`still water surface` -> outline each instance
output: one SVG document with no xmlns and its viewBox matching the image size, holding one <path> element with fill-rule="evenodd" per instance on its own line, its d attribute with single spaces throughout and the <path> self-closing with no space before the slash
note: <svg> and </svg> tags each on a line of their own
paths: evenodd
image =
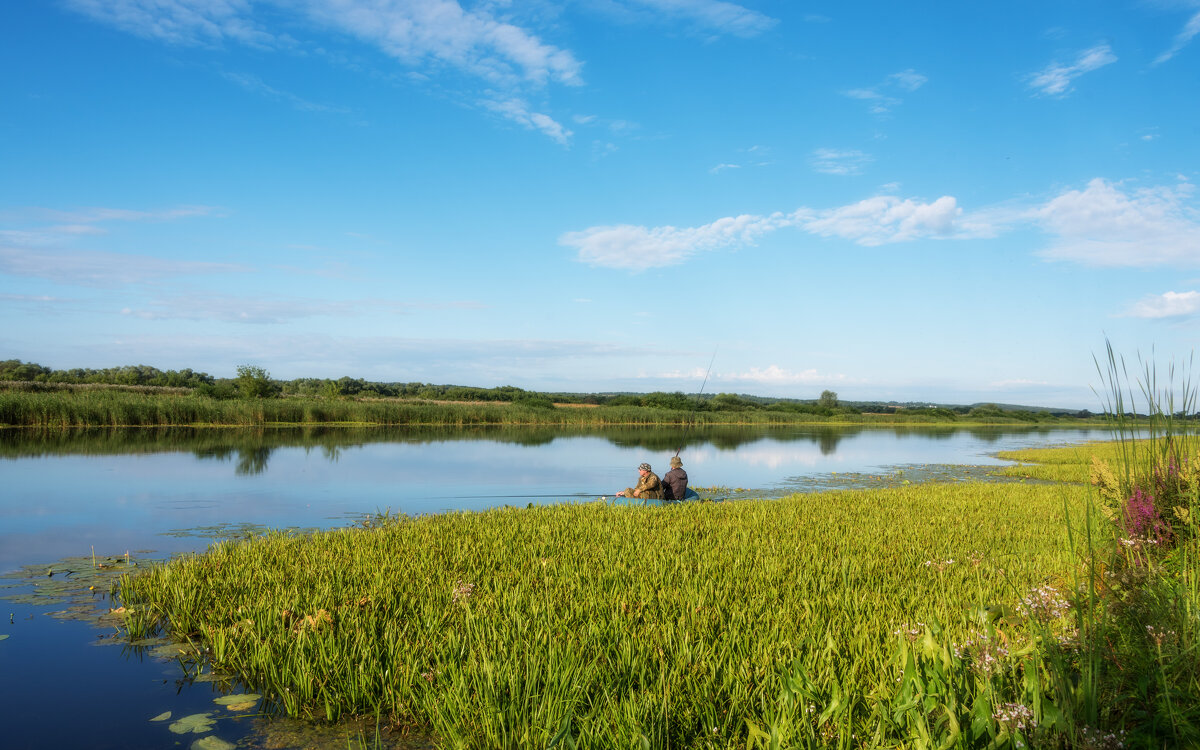
<svg viewBox="0 0 1200 750">
<path fill-rule="evenodd" d="M 66 433 L 0 431 L 0 574 L 79 555 L 163 556 L 203 548 L 224 530 L 247 524 L 274 527 L 336 527 L 378 510 L 416 514 L 511 505 L 590 501 L 634 483 L 637 465 L 646 460 L 661 474 L 678 448 L 692 485 L 708 489 L 707 496 L 777 495 L 907 476 L 921 478 L 934 466 L 1000 466 L 996 451 L 1108 438 L 1107 431 L 1003 428 L 931 429 L 720 427 L 685 431 L 641 428 L 567 431 L 547 428 L 426 430 L 344 428 L 91 430 Z M 170 709 L 178 716 L 212 709 L 213 685 L 181 682 L 179 667 L 126 649 L 93 647 L 100 631 L 88 623 L 46 617 L 50 607 L 10 600 L 0 635 L 0 701 L 0 712 L 9 717 L 4 747 L 188 747 L 199 735 L 176 736 L 148 719 Z M 260 722 L 224 719 L 215 731 L 224 741 L 260 747 Z M 27 580 L 0 593 L 27 593 Z"/>
</svg>

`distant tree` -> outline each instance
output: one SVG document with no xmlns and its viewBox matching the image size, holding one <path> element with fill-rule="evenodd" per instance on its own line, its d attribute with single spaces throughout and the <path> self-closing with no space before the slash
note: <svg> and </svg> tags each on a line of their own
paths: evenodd
<svg viewBox="0 0 1200 750">
<path fill-rule="evenodd" d="M 818 405 L 824 407 L 832 409 L 838 407 L 838 394 L 831 390 L 823 390 L 818 400 Z"/>
<path fill-rule="evenodd" d="M 278 387 L 271 379 L 269 374 L 264 368 L 251 365 L 238 365 L 237 370 L 237 376 L 234 382 L 244 398 L 269 398 L 277 395 Z"/>
</svg>

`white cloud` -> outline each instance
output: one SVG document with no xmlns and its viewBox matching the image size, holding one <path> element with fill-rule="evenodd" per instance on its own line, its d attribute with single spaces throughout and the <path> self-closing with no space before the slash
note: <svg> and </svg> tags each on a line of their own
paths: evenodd
<svg viewBox="0 0 1200 750">
<path fill-rule="evenodd" d="M 120 311 L 123 315 L 149 320 L 171 320 L 214 321 L 253 324 L 278 324 L 311 317 L 347 317 L 365 315 L 377 317 L 384 312 L 399 315 L 421 310 L 479 309 L 481 305 L 471 302 L 405 302 L 385 299 L 335 300 L 316 301 L 309 299 L 270 298 L 261 296 L 243 297 L 218 293 L 195 293 L 156 299 L 126 307 Z"/>
<path fill-rule="evenodd" d="M 1200 12 L 1198 12 L 1190 18 L 1183 28 L 1176 36 L 1170 48 L 1158 56 L 1154 61 L 1154 65 L 1160 64 L 1169 60 L 1177 54 L 1190 43 L 1195 36 L 1200 33 Z"/>
<path fill-rule="evenodd" d="M 1066 65 L 1052 63 L 1040 72 L 1033 74 L 1029 77 L 1029 86 L 1041 95 L 1054 96 L 1064 96 L 1070 92 L 1072 82 L 1080 76 L 1115 62 L 1119 59 L 1114 55 L 1107 44 L 1101 44 L 1079 53 L 1074 64 Z"/>
<path fill-rule="evenodd" d="M 890 196 L 878 196 L 835 209 L 820 211 L 801 210 L 796 214 L 799 224 L 807 231 L 826 237 L 835 236 L 868 246 L 932 237 L 965 237 L 986 236 L 979 226 L 959 223 L 962 212 L 953 196 L 943 196 L 930 203 Z"/>
<path fill-rule="evenodd" d="M 310 20 L 352 35 L 406 64 L 419 65 L 431 60 L 449 64 L 494 82 L 523 80 L 537 84 L 555 81 L 569 85 L 581 85 L 581 63 L 568 51 L 545 43 L 529 31 L 496 19 L 484 10 L 467 10 L 454 0 L 397 0 L 391 3 L 372 0 L 308 0 L 301 5 Z"/>
<path fill-rule="evenodd" d="M 721 373 L 715 376 L 713 380 L 740 382 L 749 382 L 774 385 L 797 384 L 825 384 L 846 381 L 846 376 L 839 374 L 823 374 L 814 369 L 808 369 L 800 371 L 792 371 L 773 364 L 765 368 L 750 367 L 747 371 L 728 373 Z"/>
<path fill-rule="evenodd" d="M 886 115 L 894 108 L 902 104 L 902 99 L 892 93 L 898 90 L 902 92 L 913 92 L 920 88 L 928 79 L 911 68 L 886 76 L 882 83 L 872 87 L 851 89 L 843 92 L 844 96 L 868 102 L 870 112 L 877 115 Z"/>
<path fill-rule="evenodd" d="M 68 6 L 96 20 L 141 37 L 161 40 L 170 44 L 199 45 L 218 44 L 227 40 L 254 46 L 272 46 L 277 40 L 273 35 L 257 26 L 251 18 L 253 4 L 248 0 L 67 0 Z"/>
<path fill-rule="evenodd" d="M 46 279 L 59 283 L 106 287 L 142 283 L 169 277 L 192 277 L 203 274 L 224 274 L 250 271 L 248 267 L 237 264 L 169 260 L 148 256 L 114 253 L 84 252 L 63 252 L 14 247 L 0 246 L 0 273 Z"/>
<path fill-rule="evenodd" d="M 559 240 L 560 245 L 577 248 L 577 260 L 590 265 L 618 269 L 640 270 L 679 264 L 697 252 L 723 247 L 749 244 L 759 237 L 789 224 L 790 220 L 780 212 L 767 216 L 744 215 L 735 217 L 726 217 L 699 227 L 679 228 L 668 226 L 650 228 L 631 225 L 599 226 L 576 232 L 564 233 Z"/>
<path fill-rule="evenodd" d="M 779 21 L 764 14 L 735 3 L 718 0 L 624 0 L 626 7 L 640 6 L 672 19 L 689 22 L 707 30 L 731 34 L 743 37 L 753 37 L 775 26 Z"/>
<path fill-rule="evenodd" d="M 0 212 L 0 220 L 14 221 L 47 221 L 72 225 L 83 225 L 111 221 L 151 222 L 168 221 L 184 218 L 214 215 L 219 211 L 215 207 L 199 205 L 185 205 L 156 211 L 148 211 L 101 207 L 92 207 L 69 210 L 52 209 L 38 207 L 16 210 L 7 210 Z"/>
<path fill-rule="evenodd" d="M 915 91 L 928 81 L 927 77 L 917 73 L 910 68 L 888 76 L 888 81 L 902 89 L 910 92 Z"/>
<path fill-rule="evenodd" d="M 525 102 L 516 98 L 500 100 L 484 100 L 482 103 L 485 108 L 500 115 L 505 118 L 518 123 L 529 129 L 540 131 L 562 145 L 568 145 L 573 132 L 567 129 L 561 124 L 543 113 L 531 112 Z"/>
<path fill-rule="evenodd" d="M 997 381 L 988 384 L 986 387 L 990 389 L 997 389 L 1001 390 L 1025 388 L 1033 386 L 1040 387 L 1049 386 L 1050 382 L 1019 378 L 1017 379 L 1012 379 Z"/>
<path fill-rule="evenodd" d="M 855 150 L 842 150 L 822 148 L 814 151 L 811 158 L 811 163 L 814 170 L 820 173 L 838 175 L 854 175 L 861 174 L 864 167 L 873 161 L 873 157 L 861 151 Z"/>
<path fill-rule="evenodd" d="M 760 237 L 785 227 L 794 226 L 818 236 L 843 238 L 865 246 L 870 246 L 928 238 L 949 238 L 962 239 L 994 236 L 997 226 L 982 212 L 966 218 L 954 197 L 944 196 L 930 203 L 890 196 L 880 196 L 829 210 L 798 209 L 790 214 L 750 215 L 723 218 L 702 226 L 679 228 L 672 226 L 651 227 L 632 225 L 600 226 L 563 234 L 558 244 L 578 249 L 577 260 L 595 266 L 620 269 L 639 270 L 680 264 L 699 251 L 748 245 Z"/>
<path fill-rule="evenodd" d="M 265 19 L 273 15 L 293 16 L 304 22 L 348 34 L 411 66 L 422 66 L 431 61 L 448 64 L 493 82 L 529 82 L 540 85 L 552 80 L 569 85 L 580 85 L 582 64 L 568 51 L 543 42 L 532 32 L 495 18 L 484 9 L 466 10 L 455 0 L 293 0 L 67 0 L 69 6 L 96 20 L 133 34 L 174 44 L 219 44 L 227 41 L 257 46 L 271 46 L 292 41 L 285 35 L 275 36 L 264 28 Z"/>
<path fill-rule="evenodd" d="M 721 163 L 709 169 L 709 174 L 717 174 L 724 170 L 733 169 L 740 169 L 742 165 L 729 163 Z"/>
<path fill-rule="evenodd" d="M 1194 187 L 1184 180 L 1175 186 L 1126 190 L 1119 184 L 1097 178 L 1090 181 L 1085 189 L 1066 191 L 1032 212 L 1031 217 L 1056 239 L 1041 254 L 1047 258 L 1073 261 L 1096 266 L 1146 266 L 1165 265 L 1200 266 L 1200 214 L 1186 201 L 1194 194 Z"/>
<path fill-rule="evenodd" d="M 273 100 L 285 102 L 299 111 L 312 112 L 347 112 L 344 108 L 314 103 L 288 92 L 276 89 L 268 85 L 256 76 L 237 73 L 223 73 L 225 78 L 246 90 Z"/>
<path fill-rule="evenodd" d="M 1200 268 L 1200 212 L 1188 202 L 1195 190 L 1182 176 L 1176 186 L 1128 190 L 1099 178 L 1092 180 L 1084 190 L 1069 190 L 1040 205 L 1002 204 L 965 213 L 954 196 L 944 195 L 931 202 L 885 194 L 830 209 L 799 208 L 789 214 L 749 215 L 723 218 L 699 227 L 619 225 L 594 227 L 561 235 L 559 244 L 577 249 L 577 260 L 595 266 L 635 270 L 683 263 L 698 251 L 748 245 L 764 235 L 789 226 L 823 237 L 837 237 L 866 247 L 926 239 L 974 239 L 995 237 L 1003 232 L 1021 228 L 1039 228 L 1052 237 L 1049 246 L 1037 253 L 1043 257 L 1100 266 L 1141 266 L 1170 265 Z"/>
<path fill-rule="evenodd" d="M 1143 299 L 1132 305 L 1126 315 L 1130 317 L 1153 319 L 1157 319 L 1188 316 L 1200 314 L 1200 292 L 1196 291 L 1180 292 L 1169 291 L 1161 295 L 1152 295 Z"/>
</svg>

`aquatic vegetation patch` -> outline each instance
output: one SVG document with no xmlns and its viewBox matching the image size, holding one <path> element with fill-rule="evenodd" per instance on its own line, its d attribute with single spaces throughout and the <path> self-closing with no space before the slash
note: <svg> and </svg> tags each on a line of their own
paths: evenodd
<svg viewBox="0 0 1200 750">
<path fill-rule="evenodd" d="M 1012 610 L 1034 586 L 1067 575 L 1072 559 L 1062 543 L 1066 508 L 1081 509 L 1084 490 L 1040 485 L 955 483 L 792 496 L 778 500 L 643 507 L 594 503 L 392 519 L 372 527 L 303 534 L 276 533 L 248 541 L 227 541 L 122 581 L 128 638 L 141 639 L 164 628 L 195 643 L 216 670 L 229 672 L 266 697 L 266 706 L 289 716 L 330 720 L 360 716 L 435 736 L 440 746 L 546 746 L 557 738 L 595 747 L 743 746 L 787 724 L 793 742 L 803 745 L 891 732 L 878 707 L 896 689 L 895 632 L 905 622 L 943 622 L 945 632 L 966 641 L 972 612 Z"/>
</svg>

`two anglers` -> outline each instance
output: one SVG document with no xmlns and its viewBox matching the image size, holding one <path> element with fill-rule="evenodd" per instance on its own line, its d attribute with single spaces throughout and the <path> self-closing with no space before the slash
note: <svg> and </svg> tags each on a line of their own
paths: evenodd
<svg viewBox="0 0 1200 750">
<path fill-rule="evenodd" d="M 671 470 L 660 480 L 648 463 L 643 463 L 638 467 L 639 479 L 636 486 L 616 493 L 616 497 L 633 497 L 641 499 L 660 499 L 670 501 L 683 499 L 688 493 L 687 487 L 688 479 L 687 474 L 682 467 L 682 461 L 677 455 L 670 459 Z"/>
</svg>

